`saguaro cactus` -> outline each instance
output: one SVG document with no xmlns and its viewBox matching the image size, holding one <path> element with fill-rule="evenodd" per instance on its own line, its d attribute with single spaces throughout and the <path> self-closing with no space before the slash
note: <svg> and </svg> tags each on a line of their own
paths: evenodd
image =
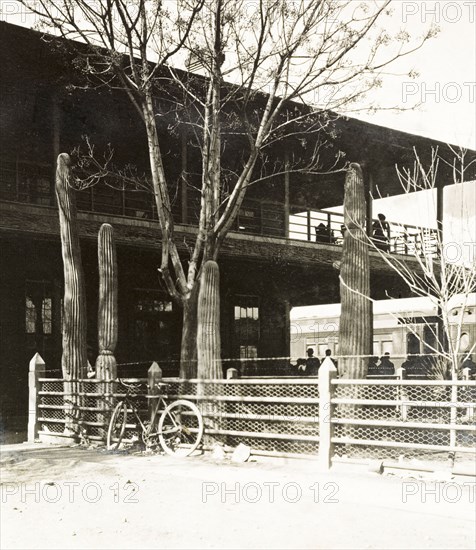
<svg viewBox="0 0 476 550">
<path fill-rule="evenodd" d="M 98 379 L 106 381 L 114 380 L 117 376 L 117 368 L 114 353 L 117 344 L 118 326 L 118 309 L 117 298 L 118 294 L 117 263 L 113 227 L 108 224 L 102 224 L 98 236 L 99 289 L 98 334 L 99 354 L 96 361 L 96 371 Z"/>
<path fill-rule="evenodd" d="M 366 205 L 362 170 L 358 164 L 352 163 L 347 171 L 345 183 L 344 214 L 344 221 L 346 228 L 344 239 L 340 276 L 341 315 L 339 333 L 339 356 L 354 356 L 339 359 L 339 371 L 341 376 L 345 378 L 362 378 L 366 377 L 368 357 L 361 357 L 372 355 L 372 307 L 370 299 L 370 272 L 368 246 L 365 233 L 366 221 Z"/>
<path fill-rule="evenodd" d="M 64 270 L 64 282 L 62 362 L 63 376 L 65 380 L 85 378 L 87 370 L 87 347 L 86 336 L 87 332 L 86 319 L 86 300 L 77 221 L 75 196 L 70 186 L 71 176 L 71 161 L 68 154 L 63 153 L 58 156 L 55 187 L 58 206 Z"/>
<path fill-rule="evenodd" d="M 198 300 L 197 352 L 198 360 L 197 377 L 200 379 L 214 379 L 223 377 L 221 358 L 220 317 L 219 270 L 218 264 L 214 261 L 209 260 L 204 264 L 201 276 Z"/>
</svg>

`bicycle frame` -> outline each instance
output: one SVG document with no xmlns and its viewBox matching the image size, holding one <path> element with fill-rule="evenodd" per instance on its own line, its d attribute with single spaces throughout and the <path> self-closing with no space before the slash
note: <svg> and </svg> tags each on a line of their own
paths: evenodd
<svg viewBox="0 0 476 550">
<path fill-rule="evenodd" d="M 143 421 L 140 414 L 140 409 L 137 405 L 136 398 L 140 395 L 134 387 L 120 380 L 121 387 L 126 388 L 125 394 L 115 396 L 119 398 L 111 417 L 107 434 L 107 444 L 109 449 L 117 450 L 122 440 L 127 426 L 127 417 L 132 413 L 136 420 L 136 427 L 141 430 L 142 441 L 148 449 L 160 445 L 166 454 L 177 456 L 176 455 L 188 456 L 196 450 L 200 444 L 204 430 L 204 424 L 202 416 L 197 406 L 192 402 L 185 399 L 177 399 L 167 404 L 163 390 L 168 384 L 159 383 L 155 386 L 159 391 L 153 394 L 147 394 L 145 398 L 156 400 L 151 404 L 149 400 L 149 420 Z"/>
<path fill-rule="evenodd" d="M 154 431 L 153 428 L 156 426 L 161 408 L 162 407 L 164 411 L 167 407 L 163 392 L 156 395 L 152 395 L 148 394 L 145 396 L 148 400 L 155 399 L 157 400 L 154 408 L 152 412 L 150 423 L 143 422 L 138 411 L 138 408 L 134 402 L 134 398 L 138 395 L 131 395 L 131 387 L 121 381 L 120 384 L 127 389 L 126 393 L 122 399 L 126 405 L 128 413 L 132 412 L 141 428 L 143 440 L 156 436 L 172 434 L 179 429 L 172 415 L 167 415 L 172 421 L 174 425 L 173 429 L 159 431 L 159 430 Z M 159 389 L 167 385 L 162 383 L 156 385 Z"/>
</svg>

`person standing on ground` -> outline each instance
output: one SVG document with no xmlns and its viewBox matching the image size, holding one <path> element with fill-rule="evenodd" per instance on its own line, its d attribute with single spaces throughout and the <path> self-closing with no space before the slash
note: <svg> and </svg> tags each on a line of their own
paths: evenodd
<svg viewBox="0 0 476 550">
<path fill-rule="evenodd" d="M 318 358 L 314 356 L 314 352 L 313 348 L 308 348 L 306 352 L 308 356 L 306 360 L 306 375 L 311 376 L 317 376 L 321 362 Z"/>
</svg>

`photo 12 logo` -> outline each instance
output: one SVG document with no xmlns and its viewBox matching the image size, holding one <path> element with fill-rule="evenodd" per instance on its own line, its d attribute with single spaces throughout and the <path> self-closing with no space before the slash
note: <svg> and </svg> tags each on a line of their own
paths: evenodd
<svg viewBox="0 0 476 550">
<path fill-rule="evenodd" d="M 253 482 L 228 484 L 224 482 L 202 482 L 202 502 L 206 503 L 212 500 L 219 501 L 222 503 L 227 503 L 231 502 L 237 504 L 243 502 L 253 504 L 260 502 L 271 503 L 280 502 L 284 502 L 293 504 L 299 502 L 304 498 L 312 497 L 313 503 L 337 503 L 340 501 L 336 497 L 339 490 L 338 484 L 334 482 L 326 482 L 322 486 L 317 482 L 309 486 L 303 487 L 300 483 L 294 482 L 281 483 L 279 482 Z"/>
<path fill-rule="evenodd" d="M 416 19 L 420 22 L 424 23 L 431 22 L 438 24 L 443 22 L 450 23 L 456 23 L 464 21 L 472 23 L 476 22 L 476 4 L 474 0 L 454 1 L 450 1 L 444 0 L 440 1 L 424 0 L 406 1 L 402 2 L 402 23 L 408 23 Z"/>
<path fill-rule="evenodd" d="M 406 81 L 402 83 L 402 99 L 403 103 L 416 100 L 421 103 L 425 103 L 431 101 L 435 103 L 449 103 L 453 104 L 462 101 L 466 101 L 470 103 L 475 103 L 476 91 L 476 82 L 470 81 L 461 83 L 455 82 L 436 82 L 430 83 L 424 82 Z"/>
<path fill-rule="evenodd" d="M 129 481 L 122 485 L 117 482 L 107 487 L 103 487 L 99 484 L 95 482 L 90 482 L 82 483 L 75 481 L 62 481 L 60 482 L 37 482 L 33 483 L 23 482 L 20 483 L 10 482 L 3 483 L 0 487 L 1 497 L 1 502 L 6 503 L 10 500 L 19 498 L 21 503 L 25 503 L 32 502 L 36 503 L 45 502 L 51 504 L 62 502 L 74 503 L 80 501 L 92 504 L 105 500 L 112 503 L 139 503 L 137 496 L 140 487 L 136 483 Z"/>
<path fill-rule="evenodd" d="M 455 503 L 463 501 L 473 505 L 476 501 L 475 497 L 476 493 L 476 482 L 465 482 L 461 483 L 451 482 L 438 482 L 430 484 L 424 482 L 412 481 L 404 481 L 402 484 L 402 502 L 405 503 L 418 501 L 422 503 L 432 502 L 435 503 Z"/>
</svg>

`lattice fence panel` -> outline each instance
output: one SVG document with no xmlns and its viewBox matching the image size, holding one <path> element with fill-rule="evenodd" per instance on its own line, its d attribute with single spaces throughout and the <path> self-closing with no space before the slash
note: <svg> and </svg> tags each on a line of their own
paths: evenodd
<svg viewBox="0 0 476 550">
<path fill-rule="evenodd" d="M 356 458 L 378 458 L 440 460 L 448 460 L 449 456 L 463 460 L 474 460 L 476 448 L 475 415 L 476 385 L 456 385 L 456 399 L 451 385 L 447 383 L 436 384 L 425 382 L 418 384 L 352 384 L 337 381 L 333 401 L 335 405 L 333 416 L 334 429 L 335 455 Z"/>
</svg>

